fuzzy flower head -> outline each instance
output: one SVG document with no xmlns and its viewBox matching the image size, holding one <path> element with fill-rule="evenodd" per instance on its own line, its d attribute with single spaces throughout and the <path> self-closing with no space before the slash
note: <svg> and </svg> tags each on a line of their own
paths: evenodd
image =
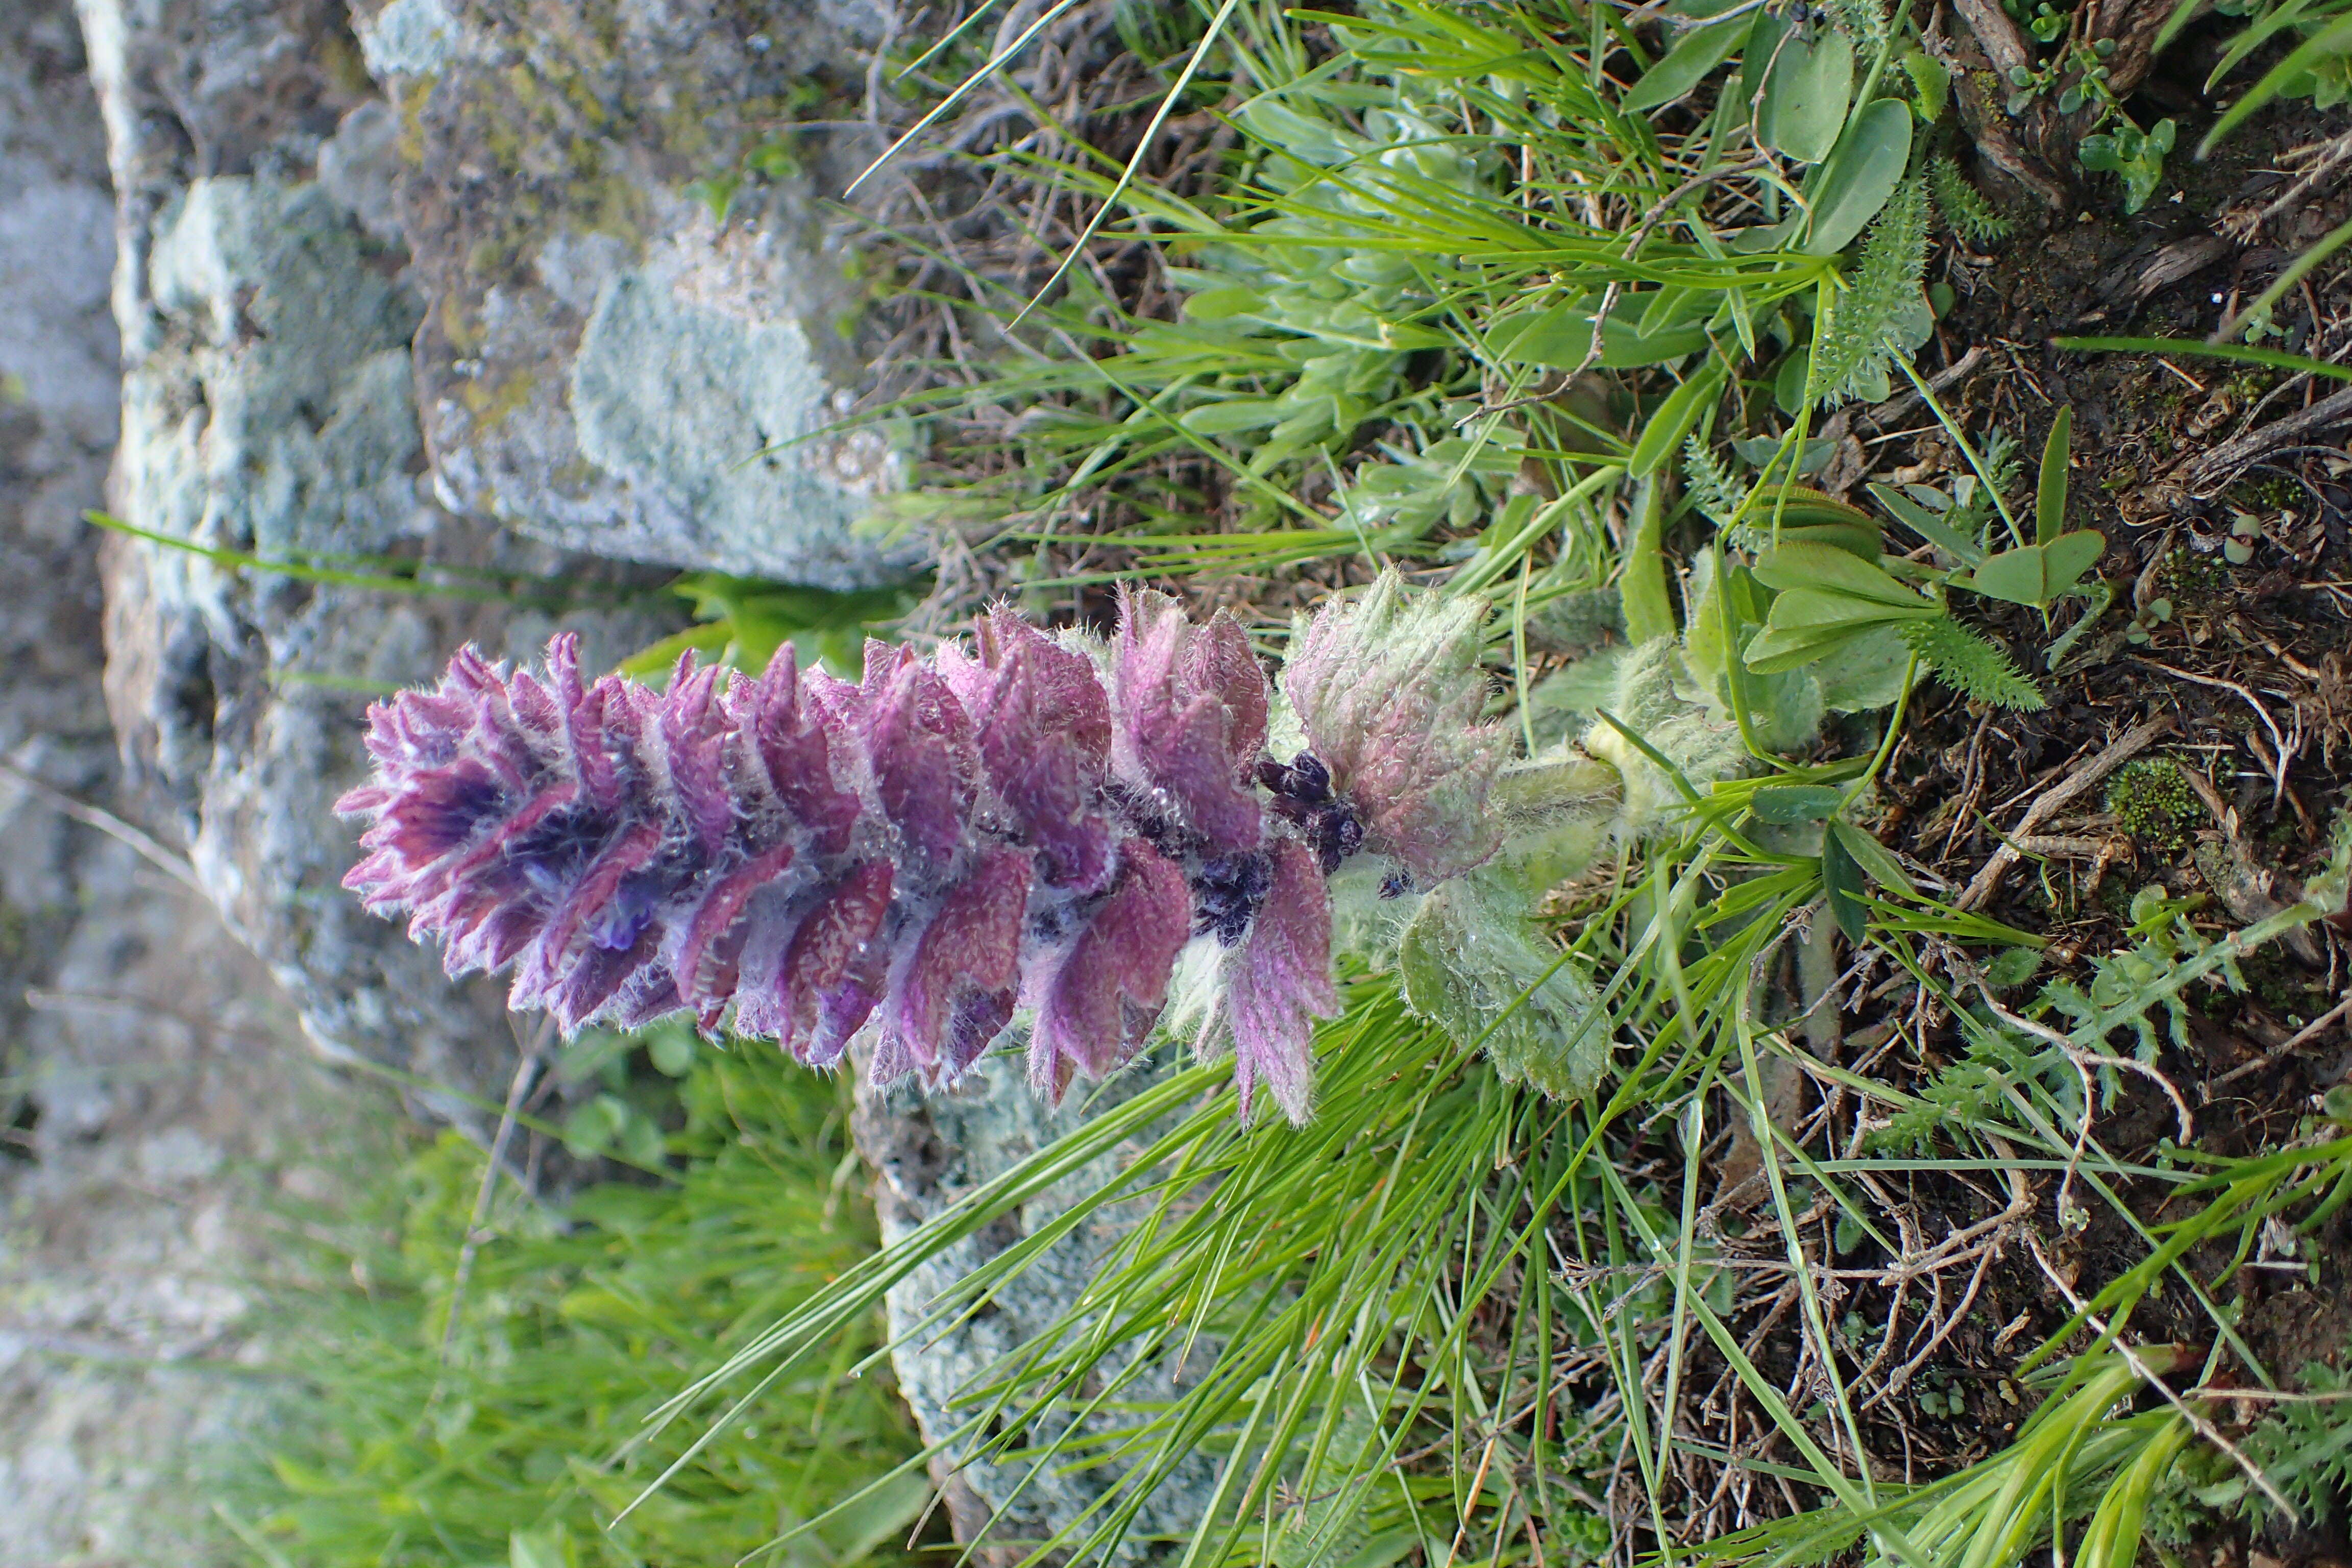
<svg viewBox="0 0 2352 1568">
<path fill-rule="evenodd" d="M 1479 661 L 1484 609 L 1477 602 L 1433 594 L 1412 595 L 1391 571 L 1352 601 L 1335 597 L 1296 627 L 1282 678 L 1284 690 L 1306 733 L 1308 751 L 1287 766 L 1261 774 L 1289 817 L 1303 824 L 1326 858 L 1326 870 L 1358 847 L 1395 858 L 1423 882 L 1436 882 L 1481 864 L 1499 848 L 1503 832 L 1488 804 L 1495 779 L 1510 754 L 1509 738 L 1500 726 L 1478 722 L 1486 693 Z"/>
<path fill-rule="evenodd" d="M 705 1028 L 778 1040 L 806 1064 L 829 1068 L 864 1034 L 877 1078 L 952 1083 L 1003 1033 L 1018 1007 L 1032 1009 L 1032 1078 L 1057 1096 L 1076 1074 L 1100 1076 L 1131 1057 L 1157 1022 L 1173 964 L 1195 927 L 1194 893 L 1184 871 L 1136 828 L 1109 777 L 1112 715 L 1095 659 L 1000 612 L 984 622 L 973 647 L 949 645 L 932 658 L 875 642 L 856 686 L 779 658 L 759 679 L 684 661 L 662 693 L 614 676 L 583 682 L 573 637 L 551 644 L 545 679 L 461 651 L 436 690 L 407 692 L 370 710 L 376 776 L 338 804 L 368 820 L 364 858 L 345 879 L 374 911 L 407 913 L 413 936 L 439 941 L 450 973 L 512 970 L 512 1005 L 549 1009 L 568 1032 L 593 1020 L 628 1027 L 685 1009 Z"/>
<path fill-rule="evenodd" d="M 450 973 L 512 971 L 512 1005 L 548 1009 L 568 1032 L 597 1020 L 625 1027 L 685 1010 L 705 1029 L 778 1041 L 805 1064 L 831 1068 L 861 1038 L 877 1078 L 952 1084 L 1026 1012 L 1031 1079 L 1049 1096 L 1128 1061 L 1158 1026 L 1181 952 L 1197 944 L 1221 981 L 1204 1040 L 1232 1043 L 1244 1114 L 1261 1087 L 1296 1121 L 1310 1104 L 1313 1023 L 1338 1011 L 1327 876 L 1359 847 L 1392 855 L 1433 879 L 1490 855 L 1495 833 L 1479 819 L 1504 745 L 1477 724 L 1476 616 L 1471 606 L 1410 605 L 1390 577 L 1357 603 L 1329 608 L 1301 630 L 1286 684 L 1313 747 L 1286 764 L 1265 757 L 1271 690 L 1239 625 L 1224 615 L 1198 626 L 1164 595 L 1129 594 L 1110 646 L 1041 632 L 1003 609 L 929 656 L 876 641 L 856 685 L 779 658 L 757 679 L 683 660 L 662 692 L 612 676 L 584 681 L 575 638 L 551 643 L 544 678 L 460 651 L 436 690 L 406 692 L 369 710 L 375 776 L 338 803 L 369 823 L 347 883 L 378 913 L 405 912 L 413 936 L 439 942 Z"/>
</svg>

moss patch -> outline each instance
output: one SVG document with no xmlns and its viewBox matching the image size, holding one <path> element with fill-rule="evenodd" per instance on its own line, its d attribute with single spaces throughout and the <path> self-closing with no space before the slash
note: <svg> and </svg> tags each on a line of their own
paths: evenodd
<svg viewBox="0 0 2352 1568">
<path fill-rule="evenodd" d="M 2178 763 L 2168 758 L 2141 758 L 2125 764 L 2108 780 L 2105 799 L 2106 809 L 2116 817 L 2120 826 L 2144 847 L 2168 851 L 2179 851 L 2190 843 L 2190 827 L 2201 806 Z"/>
</svg>

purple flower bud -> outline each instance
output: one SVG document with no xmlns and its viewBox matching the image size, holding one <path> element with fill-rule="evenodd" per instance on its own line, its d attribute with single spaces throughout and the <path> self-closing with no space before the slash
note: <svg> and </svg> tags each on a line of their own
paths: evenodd
<svg viewBox="0 0 2352 1568">
<path fill-rule="evenodd" d="M 1486 806 L 1494 780 L 1510 753 L 1509 737 L 1500 726 L 1478 722 L 1486 694 L 1479 660 L 1484 608 L 1474 602 L 1433 594 L 1410 597 L 1397 574 L 1390 571 L 1352 602 L 1336 596 L 1295 631 L 1283 674 L 1284 689 L 1307 735 L 1309 753 L 1328 774 L 1329 795 L 1360 824 L 1363 847 L 1401 860 L 1422 879 L 1441 880 L 1483 863 L 1501 847 L 1501 826 Z"/>
<path fill-rule="evenodd" d="M 913 649 L 869 640 L 860 696 L 860 729 L 881 805 L 916 858 L 935 866 L 948 861 L 963 840 L 974 802 L 980 767 L 971 717 L 936 668 L 919 660 Z"/>
<path fill-rule="evenodd" d="M 1091 660 L 1081 652 L 1065 649 L 1001 607 L 980 624 L 978 661 L 950 643 L 937 655 L 940 672 L 974 721 L 986 775 L 1017 835 L 1038 850 L 1040 877 L 1049 886 L 1088 891 L 1099 888 L 1110 870 L 1114 826 L 1098 800 L 1112 735 L 1108 703 Z"/>
<path fill-rule="evenodd" d="M 1175 599 L 1157 593 L 1130 591 L 1122 596 L 1120 624 L 1111 657 L 1112 766 L 1144 810 L 1166 818 L 1165 833 L 1192 852 L 1216 856 L 1256 848 L 1262 836 L 1262 812 L 1246 782 L 1265 740 L 1269 703 L 1267 682 L 1238 623 L 1222 611 L 1204 628 L 1192 626 Z"/>
<path fill-rule="evenodd" d="M 1012 1017 L 1020 975 L 1022 937 L 1034 871 L 1031 855 L 1023 850 L 1001 846 L 982 852 L 973 870 L 948 892 L 893 976 L 888 1009 L 877 1056 L 878 1076 L 889 1062 L 888 1078 L 911 1069 L 936 1085 L 959 1079 Z"/>
<path fill-rule="evenodd" d="M 772 1030 L 749 1026 L 740 1015 L 738 1026 L 753 1035 L 772 1033 L 807 1066 L 828 1068 L 837 1064 L 848 1043 L 881 1002 L 887 955 L 877 940 L 892 906 L 893 876 L 887 862 L 873 861 L 856 867 L 824 892 L 792 931 L 789 944 L 781 951 L 771 992 L 780 1009 L 781 1023 Z"/>
<path fill-rule="evenodd" d="M 758 763 L 757 773 L 783 810 L 810 831 L 817 849 L 827 856 L 843 853 L 863 809 L 853 784 L 845 778 L 837 764 L 856 750 L 843 713 L 856 690 L 819 671 L 799 672 L 791 656 L 773 658 L 758 682 L 735 684 L 730 690 L 731 721 L 748 736 Z"/>
<path fill-rule="evenodd" d="M 1181 872 L 1141 840 L 1130 837 L 1123 847 L 1118 880 L 1085 916 L 1073 939 L 1051 946 L 1032 973 L 1029 1000 L 1036 1012 L 1028 1057 L 1032 1083 L 1058 1102 L 1075 1071 L 1097 1079 L 1134 1054 L 1159 1018 L 1174 963 L 1190 935 L 1193 921 L 1192 901 Z"/>
</svg>

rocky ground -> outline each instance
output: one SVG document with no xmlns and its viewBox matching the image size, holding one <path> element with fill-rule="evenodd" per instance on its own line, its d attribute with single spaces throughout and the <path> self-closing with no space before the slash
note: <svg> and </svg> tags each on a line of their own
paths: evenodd
<svg viewBox="0 0 2352 1568">
<path fill-rule="evenodd" d="M 204 1471 L 258 1407 L 249 1300 L 236 1282 L 271 1245 L 267 1194 L 321 1192 L 352 1100 L 326 1085 L 292 1007 L 264 968 L 229 935 L 175 849 L 154 844 L 149 855 L 91 824 L 150 814 L 122 782 L 102 689 L 102 609 L 97 538 L 79 513 L 100 503 L 118 420 L 117 336 L 109 304 L 115 216 L 98 108 L 82 68 L 81 33 L 65 4 L 37 0 L 0 16 L 0 1563 L 9 1568 L 191 1561 Z"/>
</svg>

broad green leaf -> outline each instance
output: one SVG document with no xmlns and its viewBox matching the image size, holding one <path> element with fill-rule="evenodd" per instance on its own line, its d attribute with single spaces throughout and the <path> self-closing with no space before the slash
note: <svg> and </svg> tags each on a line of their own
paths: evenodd
<svg viewBox="0 0 2352 1568">
<path fill-rule="evenodd" d="M 1805 255 L 1828 256 L 1841 251 L 1856 237 L 1890 198 L 1904 176 L 1911 148 L 1913 118 L 1908 105 L 1895 99 L 1879 99 L 1869 104 L 1850 120 L 1835 148 L 1806 181 L 1804 191 L 1812 215 L 1810 233 L 1799 249 Z"/>
<path fill-rule="evenodd" d="M 1984 560 L 1984 551 L 1975 542 L 1953 529 L 1930 510 L 1892 487 L 1879 482 L 1868 486 L 1873 496 L 1895 518 L 1965 565 L 1972 567 Z"/>
<path fill-rule="evenodd" d="M 1769 626 L 1749 640 L 1742 655 L 1743 663 L 1752 672 L 1763 675 L 1778 674 L 1799 668 L 1818 659 L 1870 629 L 1866 624 L 1787 631 Z"/>
<path fill-rule="evenodd" d="M 1757 787 L 1750 795 L 1750 809 L 1760 821 L 1779 826 L 1827 820 L 1838 808 L 1843 798 L 1843 791 L 1831 786 L 1799 784 L 1767 784 Z"/>
<path fill-rule="evenodd" d="M 1805 589 L 1846 595 L 1904 609 L 1933 609 L 1920 594 L 1900 583 L 1872 562 L 1864 561 L 1848 550 L 1824 543 L 1787 540 L 1764 552 L 1754 564 L 1755 576 L 1770 587 L 1783 591 Z"/>
<path fill-rule="evenodd" d="M 1782 46 L 1795 29 L 1789 16 L 1765 9 L 1756 16 L 1743 48 L 1735 110 L 1738 121 L 1747 121 L 1750 106 L 1759 100 L 1766 86 L 1768 75 Z"/>
<path fill-rule="evenodd" d="M 2052 599 L 2070 588 L 2098 562 L 2106 548 L 2104 534 L 2087 530 L 2060 534 L 2043 545 L 2047 583 Z"/>
<path fill-rule="evenodd" d="M 2061 534 L 2046 544 L 2017 547 L 1988 557 L 1968 577 L 1952 579 L 1955 584 L 1991 598 L 2034 607 L 2045 607 L 2074 584 L 2105 551 L 2104 536 L 2092 530 Z"/>
<path fill-rule="evenodd" d="M 1559 302 L 1548 309 L 1507 319 L 1488 332 L 1487 353 L 1500 363 L 1573 370 L 1583 365 L 1591 340 L 1594 304 L 1582 298 Z M 1636 368 L 1665 363 L 1710 347 L 1703 326 L 1683 325 L 1653 336 L 1643 336 L 1635 323 L 1612 313 L 1603 328 L 1600 365 L 1606 368 Z"/>
<path fill-rule="evenodd" d="M 2063 533 L 2066 501 L 2071 437 L 2071 406 L 2059 406 L 2046 441 L 2040 469 L 2037 493 L 2036 543 L 2047 547 Z"/>
<path fill-rule="evenodd" d="M 1874 837 L 1848 821 L 1839 819 L 1832 821 L 1830 832 L 1870 879 L 1891 890 L 1916 899 L 1920 894 L 1895 856 Z"/>
<path fill-rule="evenodd" d="M 1627 466 L 1628 476 L 1637 479 L 1649 478 L 1664 464 L 1722 389 L 1726 374 L 1720 361 L 1715 361 L 1681 384 L 1659 405 L 1634 447 Z"/>
<path fill-rule="evenodd" d="M 1820 163 L 1837 144 L 1852 91 L 1854 62 L 1852 44 L 1843 32 L 1829 28 L 1809 42 L 1792 35 L 1782 43 L 1769 67 L 1757 116 L 1757 132 L 1760 142 L 1799 163 Z"/>
<path fill-rule="evenodd" d="M 1808 386 L 1811 373 L 1811 357 L 1805 348 L 1800 347 L 1792 350 L 1783 357 L 1774 377 L 1773 386 L 1776 405 L 1784 413 L 1793 415 L 1806 406 Z"/>
<path fill-rule="evenodd" d="M 1774 601 L 1767 623 L 1771 629 L 1794 632 L 1897 622 L 1912 618 L 1931 618 L 1937 613 L 1933 605 L 1915 595 L 1911 605 L 1897 605 L 1834 590 L 1802 588 L 1782 590 Z"/>
<path fill-rule="evenodd" d="M 1982 562 L 1969 577 L 1955 582 L 1986 596 L 2024 605 L 2039 605 L 2045 603 L 2045 558 L 2040 546 L 2022 546 L 1993 554 Z"/>
<path fill-rule="evenodd" d="M 1752 18 L 1744 16 L 1700 26 L 1685 35 L 1624 96 L 1621 106 L 1630 113 L 1654 110 L 1685 94 L 1736 49 L 1752 27 Z"/>
<path fill-rule="evenodd" d="M 1866 908 L 1862 901 L 1866 892 L 1863 872 L 1842 836 L 1833 831 L 1824 836 L 1822 856 L 1823 883 L 1830 912 L 1851 944 L 1862 942 L 1867 921 Z"/>
</svg>

